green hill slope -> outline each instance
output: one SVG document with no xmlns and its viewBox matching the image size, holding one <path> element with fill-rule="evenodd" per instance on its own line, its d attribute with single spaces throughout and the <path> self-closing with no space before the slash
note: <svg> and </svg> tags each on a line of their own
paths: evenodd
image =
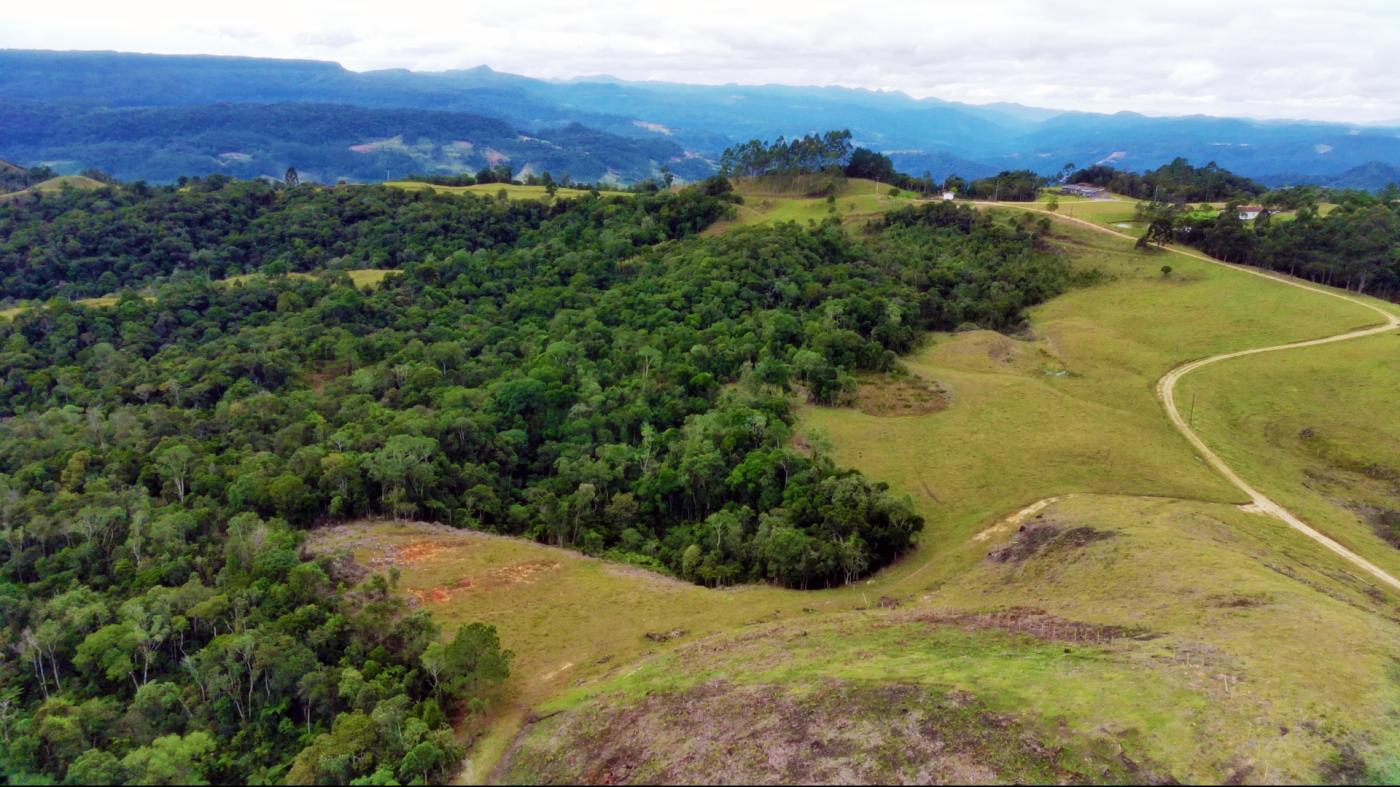
<svg viewBox="0 0 1400 787">
<path fill-rule="evenodd" d="M 0 200 L 20 199 L 27 195 L 35 193 L 56 193 L 61 191 L 65 188 L 71 188 L 81 190 L 94 190 L 108 185 L 94 179 L 80 175 L 70 175 L 50 178 L 21 190 L 0 195 Z"/>
<path fill-rule="evenodd" d="M 943 386 L 952 404 L 937 413 L 890 417 L 849 409 L 808 408 L 806 423 L 830 440 L 839 459 L 911 494 L 930 521 L 917 553 L 863 585 L 819 593 L 795 594 L 768 590 L 715 594 L 715 612 L 663 606 L 651 618 L 683 633 L 677 644 L 624 641 L 577 662 L 570 628 L 555 629 L 555 656 L 519 684 L 532 719 L 510 747 L 494 736 L 480 750 L 484 762 L 505 753 L 495 777 L 504 781 L 796 780 L 1197 781 L 1332 780 L 1393 772 L 1400 739 L 1387 730 L 1400 695 L 1389 664 L 1400 637 L 1389 592 L 1275 520 L 1236 508 L 1244 500 L 1209 471 L 1170 427 L 1151 391 L 1156 378 L 1179 362 L 1225 349 L 1322 335 L 1366 322 L 1360 308 L 1182 256 L 1169 280 L 1124 241 L 1066 227 L 1060 242 L 1082 265 L 1105 270 L 1114 280 L 1061 297 L 1033 311 L 1031 342 L 978 331 L 939 338 L 908 361 L 910 372 Z M 496 603 L 471 592 L 434 604 L 439 615 Z M 1394 550 L 1375 556 L 1395 572 L 1400 562 Z M 1371 396 L 1365 416 L 1395 405 Z M 725 634 L 715 615 L 745 623 Z M 1019 516 L 1008 516 L 1040 498 L 1056 498 Z M 653 652 L 639 661 L 618 658 L 641 647 Z M 1325 646 L 1309 632 L 1327 630 Z"/>
</svg>

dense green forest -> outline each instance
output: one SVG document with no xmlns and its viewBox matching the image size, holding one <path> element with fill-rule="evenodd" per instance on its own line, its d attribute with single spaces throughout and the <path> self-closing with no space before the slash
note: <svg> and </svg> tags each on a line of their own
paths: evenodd
<svg viewBox="0 0 1400 787">
<path fill-rule="evenodd" d="M 1107 188 L 1111 192 L 1140 199 L 1166 203 L 1206 202 L 1257 197 L 1267 189 L 1250 179 L 1225 170 L 1212 161 L 1203 167 L 1193 167 L 1185 158 L 1177 158 L 1168 164 L 1142 174 L 1121 170 L 1102 164 L 1075 171 L 1067 177 L 1070 183 L 1090 183 Z"/>
<path fill-rule="evenodd" d="M 5 207 L 5 292 L 41 298 L 145 285 L 154 301 L 127 291 L 113 307 L 87 308 L 57 298 L 0 323 L 0 617 L 7 657 L 0 664 L 0 767 L 18 781 L 441 781 L 459 757 L 447 721 L 485 706 L 510 660 L 490 627 L 468 626 L 441 643 L 430 620 L 397 599 L 392 576 L 357 585 L 346 568 L 304 555 L 298 547 L 307 526 L 362 516 L 416 517 L 522 535 L 716 584 L 761 580 L 808 588 L 849 581 L 889 563 L 908 548 L 923 521 L 880 483 L 836 466 L 820 445 L 794 442 L 794 395 L 835 405 L 853 389 L 856 373 L 890 371 L 928 328 L 1016 326 L 1023 310 L 1071 283 L 1066 262 L 1040 248 L 1039 228 L 998 224 L 970 209 L 941 204 L 906 209 L 854 236 L 837 223 L 750 228 L 714 237 L 697 236 L 737 200 L 724 179 L 679 191 L 534 202 L 370 188 L 278 187 L 208 178 L 183 189 L 138 187 L 51 194 Z M 367 264 L 402 269 L 373 290 L 357 289 L 339 269 Z M 211 280 L 248 270 L 326 270 L 317 277 L 268 276 L 229 286 Z"/>
<path fill-rule="evenodd" d="M 511 246 L 523 230 L 536 227 L 561 208 L 534 201 L 431 199 L 393 188 L 286 189 L 261 181 L 237 181 L 217 175 L 189 181 L 186 188 L 150 187 L 138 182 L 121 187 L 11 200 L 0 204 L 0 291 L 8 298 L 77 297 L 103 295 L 179 272 L 194 272 L 214 279 L 261 270 L 277 272 L 360 267 L 392 268 L 457 252 Z"/>
</svg>

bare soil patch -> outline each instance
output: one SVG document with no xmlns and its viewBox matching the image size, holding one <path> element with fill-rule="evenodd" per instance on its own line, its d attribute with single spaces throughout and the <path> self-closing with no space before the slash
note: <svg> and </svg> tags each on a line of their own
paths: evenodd
<svg viewBox="0 0 1400 787">
<path fill-rule="evenodd" d="M 493 775 L 496 782 L 614 784 L 620 783 L 803 784 L 879 783 L 905 784 L 1159 782 L 1163 777 L 1126 758 L 1115 741 L 1099 741 L 1072 755 L 1025 719 L 990 712 L 973 694 L 906 684 L 872 686 L 840 680 L 796 689 L 774 685 L 736 685 L 718 679 L 686 690 L 652 694 L 635 701 L 621 696 L 600 698 L 582 708 L 535 719 Z"/>
<path fill-rule="evenodd" d="M 950 400 L 948 393 L 942 386 L 914 375 L 902 375 L 876 374 L 862 377 L 854 396 L 854 405 L 862 412 L 869 415 L 886 417 L 923 415 L 944 410 L 949 406 Z"/>
<path fill-rule="evenodd" d="M 1050 614 L 1042 609 L 1018 606 L 984 612 L 937 611 L 915 615 L 909 619 L 934 625 L 947 625 L 969 630 L 994 630 L 1027 635 L 1046 641 L 1086 644 L 1106 644 L 1118 639 L 1145 640 L 1155 638 L 1156 634 L 1144 628 L 1106 625 L 1070 620 Z"/>
<path fill-rule="evenodd" d="M 1266 606 L 1272 603 L 1272 597 L 1265 593 L 1256 593 L 1254 594 L 1213 594 L 1207 598 L 1208 603 L 1214 607 L 1226 609 L 1246 609 Z"/>
<path fill-rule="evenodd" d="M 1081 548 L 1090 544 L 1118 536 L 1115 531 L 1105 531 L 1086 526 L 1070 527 L 1049 521 L 1033 521 L 1019 527 L 1016 534 L 1008 545 L 991 551 L 986 559 L 998 563 L 1019 563 L 1040 555 L 1066 550 Z"/>
<path fill-rule="evenodd" d="M 437 540 L 419 540 L 397 547 L 395 564 L 412 564 L 422 561 L 431 559 L 447 551 L 461 546 L 460 542 L 453 543 Z"/>
<path fill-rule="evenodd" d="M 489 592 L 535 582 L 541 574 L 559 569 L 563 565 L 557 561 L 530 561 L 491 569 L 459 579 L 449 585 L 442 585 L 426 590 L 408 590 L 409 594 L 413 596 L 423 603 L 442 603 L 467 592 Z"/>
<path fill-rule="evenodd" d="M 333 370 L 327 370 L 318 372 L 310 372 L 304 375 L 305 381 L 309 388 L 318 394 L 323 392 L 327 385 L 333 380 L 341 375 Z"/>
</svg>

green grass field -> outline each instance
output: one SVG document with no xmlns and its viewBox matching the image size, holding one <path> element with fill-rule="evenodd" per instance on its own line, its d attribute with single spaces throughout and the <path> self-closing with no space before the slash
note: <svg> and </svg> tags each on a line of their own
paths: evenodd
<svg viewBox="0 0 1400 787">
<path fill-rule="evenodd" d="M 913 203 L 919 195 L 903 189 L 896 196 L 889 196 L 890 187 L 871 180 L 851 178 L 837 188 L 834 203 L 828 203 L 825 196 L 815 197 L 805 196 L 804 192 L 813 191 L 823 184 L 816 182 L 803 183 L 796 186 L 780 185 L 759 180 L 737 180 L 735 191 L 744 198 L 744 204 L 737 207 L 737 214 L 734 219 L 717 223 L 706 230 L 706 234 L 719 234 L 735 227 L 791 221 L 805 224 L 835 217 L 848 224 L 862 224 L 889 210 Z"/>
<path fill-rule="evenodd" d="M 1358 578 L 1350 566 L 1275 520 L 1241 510 L 1242 495 L 1213 473 L 1170 426 L 1153 391 L 1158 378 L 1184 361 L 1231 350 L 1328 335 L 1375 322 L 1362 307 L 1173 253 L 1136 251 L 1131 240 L 1057 222 L 1056 242 L 1079 266 L 1105 272 L 1106 282 L 1071 292 L 1031 311 L 1032 335 L 1014 338 L 983 331 L 937 335 L 904 361 L 910 372 L 944 387 L 949 407 L 924 415 L 881 417 L 849 409 L 804 407 L 803 428 L 827 435 L 838 458 L 910 496 L 928 521 L 917 550 L 865 583 L 806 593 L 763 587 L 708 590 L 529 543 L 368 522 L 355 530 L 360 557 L 420 540 L 443 543 L 403 566 L 404 583 L 442 623 L 489 620 L 522 655 L 462 778 L 484 780 L 504 755 L 506 779 L 579 778 L 561 764 L 569 747 L 588 745 L 582 719 L 647 724 L 655 743 L 690 740 L 699 732 L 671 724 L 675 709 L 734 701 L 758 691 L 778 703 L 838 685 L 960 692 L 1089 763 L 1108 746 L 1179 780 L 1315 780 L 1344 746 L 1354 747 L 1374 773 L 1393 773 L 1400 745 L 1389 718 L 1400 706 L 1391 658 L 1400 636 L 1389 612 L 1395 599 Z M 1246 453 L 1260 460 L 1235 465 L 1246 478 L 1321 527 L 1323 500 L 1308 507 L 1299 468 L 1309 462 L 1355 470 L 1394 456 L 1396 430 L 1370 428 L 1377 421 L 1400 424 L 1391 336 L 1305 351 L 1320 359 L 1311 367 L 1277 353 L 1222 363 L 1183 380 L 1178 402 L 1200 386 L 1194 424 L 1231 463 Z M 1052 523 L 1114 533 L 1108 540 L 1011 564 L 989 563 L 987 553 L 1019 538 L 1011 513 L 1053 496 L 1039 516 Z M 1152 636 L 1059 646 L 1053 635 L 969 624 L 956 616 L 1034 606 L 1064 625 L 1126 627 Z M 1285 426 L 1250 434 L 1247 428 L 1302 384 L 1313 385 Z M 744 221 L 796 220 L 826 202 L 785 196 Z M 1276 437 L 1311 425 L 1326 447 L 1284 462 Z M 1357 550 L 1395 572 L 1400 559 L 1353 520 Z M 659 751 L 648 754 L 636 773 L 695 775 Z M 530 715 L 558 712 L 560 721 L 521 728 Z M 769 722 L 759 702 L 749 704 L 759 729 Z M 1373 484 L 1356 494 L 1374 502 L 1383 490 Z M 1335 408 L 1337 389 L 1358 378 Z M 1234 416 L 1217 403 L 1243 402 Z"/>
<path fill-rule="evenodd" d="M 700 688 L 780 687 L 785 692 L 822 692 L 848 684 L 894 689 L 915 686 L 960 698 L 1022 722 L 1046 746 L 1063 747 L 1075 761 L 1114 746 L 1155 773 L 1191 782 L 1220 781 L 1252 764 L 1256 780 L 1308 781 L 1336 751 L 1336 736 L 1347 730 L 1385 728 L 1387 715 L 1400 708 L 1400 690 L 1389 667 L 1400 629 L 1375 625 L 1387 608 L 1368 598 L 1363 587 L 1336 582 L 1337 563 L 1287 527 L 1225 505 L 1142 497 L 1076 496 L 1042 509 L 1039 521 L 1113 534 L 1091 546 L 1038 555 L 1015 565 L 980 561 L 957 577 L 888 609 L 864 609 L 831 615 L 801 614 L 756 621 L 732 633 L 690 643 L 596 683 L 587 683 L 537 707 L 537 715 L 557 720 L 580 714 L 596 723 L 668 695 L 689 710 Z M 554 723 L 534 726 L 506 767 L 510 780 L 532 781 L 580 737 L 560 736 Z M 1383 762 L 1395 757 L 1396 736 L 1381 735 L 1368 755 Z M 663 750 L 644 756 L 641 770 L 675 764 Z M 669 725 L 680 737 L 706 734 L 683 717 Z M 853 722 L 837 710 L 816 723 L 840 727 Z M 724 768 L 724 752 L 710 752 L 701 769 Z M 1007 524 L 984 544 L 997 544 L 1015 525 Z M 1325 645 L 1309 637 L 1321 625 L 1329 631 Z M 1293 577 L 1269 566 L 1286 558 Z"/>
<path fill-rule="evenodd" d="M 349 276 L 355 286 L 359 288 L 371 289 L 378 286 L 386 276 L 392 273 L 399 273 L 398 269 L 354 269 L 342 271 Z M 242 284 L 260 278 L 265 278 L 266 274 L 258 273 L 253 273 L 226 277 L 220 282 L 226 284 Z M 289 277 L 308 280 L 317 278 L 322 272 L 293 272 L 284 274 Z"/>
<path fill-rule="evenodd" d="M 911 371 L 946 386 L 955 405 L 933 416 L 888 420 L 841 408 L 806 408 L 805 422 L 826 432 L 836 445 L 838 461 L 855 466 L 913 496 L 931 519 L 948 523 L 949 533 L 926 527 L 925 544 L 960 541 L 987 518 L 1043 497 L 1069 492 L 1128 493 L 1245 502 L 1210 471 L 1171 428 L 1152 390 L 1160 375 L 1182 362 L 1228 350 L 1324 335 L 1371 322 L 1361 308 L 1187 257 L 1135 251 L 1129 241 L 1059 224 L 1078 264 L 1102 270 L 1115 277 L 1111 283 L 1072 292 L 1032 311 L 1035 338 L 1027 342 L 986 332 L 935 336 L 924 349 L 905 360 Z M 1158 271 L 1164 260 L 1175 269 L 1169 278 Z"/>
<path fill-rule="evenodd" d="M 1265 355 L 1242 358 L 1195 372 L 1182 380 L 1177 400 L 1192 408 L 1199 433 L 1218 454 L 1270 496 L 1331 537 L 1393 573 L 1400 569 L 1397 549 L 1378 536 L 1375 526 L 1389 516 L 1400 526 L 1400 386 L 1400 335 L 1388 334 L 1336 345 L 1287 351 L 1287 359 Z"/>
</svg>

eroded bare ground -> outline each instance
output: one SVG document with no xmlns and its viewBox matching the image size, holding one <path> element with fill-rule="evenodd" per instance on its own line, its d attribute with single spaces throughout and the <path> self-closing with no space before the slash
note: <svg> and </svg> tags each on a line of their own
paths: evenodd
<svg viewBox="0 0 1400 787">
<path fill-rule="evenodd" d="M 841 783 L 948 784 L 999 783 L 1160 783 L 1163 776 L 1149 765 L 1128 759 L 1119 745 L 1104 738 L 1085 751 L 1072 753 L 1042 741 L 1029 726 L 1012 717 L 991 712 L 970 693 L 906 684 L 873 686 L 832 679 L 803 692 L 774 685 L 738 685 L 716 680 L 683 691 L 653 694 L 637 700 L 620 697 L 533 721 L 538 728 L 502 761 L 493 781 L 509 783 L 714 783 L 718 784 Z"/>
<path fill-rule="evenodd" d="M 404 568 L 419 563 L 450 560 L 484 540 L 500 536 L 424 522 L 405 522 L 395 538 L 378 536 L 363 523 L 351 523 L 318 529 L 313 533 L 306 546 L 307 553 L 332 556 L 336 577 L 356 581 L 368 573 L 393 567 Z M 404 592 L 421 604 L 443 603 L 465 592 L 488 592 L 536 582 L 545 575 L 562 567 L 561 560 L 544 558 L 517 562 L 483 569 L 453 579 L 449 583 L 423 588 L 407 588 Z M 538 546 L 547 554 L 553 551 L 550 547 Z M 574 553 L 566 553 L 560 558 L 575 558 Z"/>
<path fill-rule="evenodd" d="M 888 374 L 870 374 L 862 377 L 854 395 L 854 406 L 867 415 L 890 417 L 925 415 L 946 409 L 949 404 L 949 396 L 946 390 L 938 384 L 913 374 L 894 375 Z"/>
<path fill-rule="evenodd" d="M 1044 641 L 1093 644 L 1104 644 L 1119 639 L 1147 640 L 1157 636 L 1146 628 L 1103 625 L 1066 619 L 1032 607 L 1015 606 L 1003 609 L 981 612 L 971 612 L 955 610 L 936 610 L 894 619 L 890 622 L 906 622 L 910 620 L 938 626 L 951 626 L 969 631 L 994 630 L 1031 636 Z"/>
</svg>

